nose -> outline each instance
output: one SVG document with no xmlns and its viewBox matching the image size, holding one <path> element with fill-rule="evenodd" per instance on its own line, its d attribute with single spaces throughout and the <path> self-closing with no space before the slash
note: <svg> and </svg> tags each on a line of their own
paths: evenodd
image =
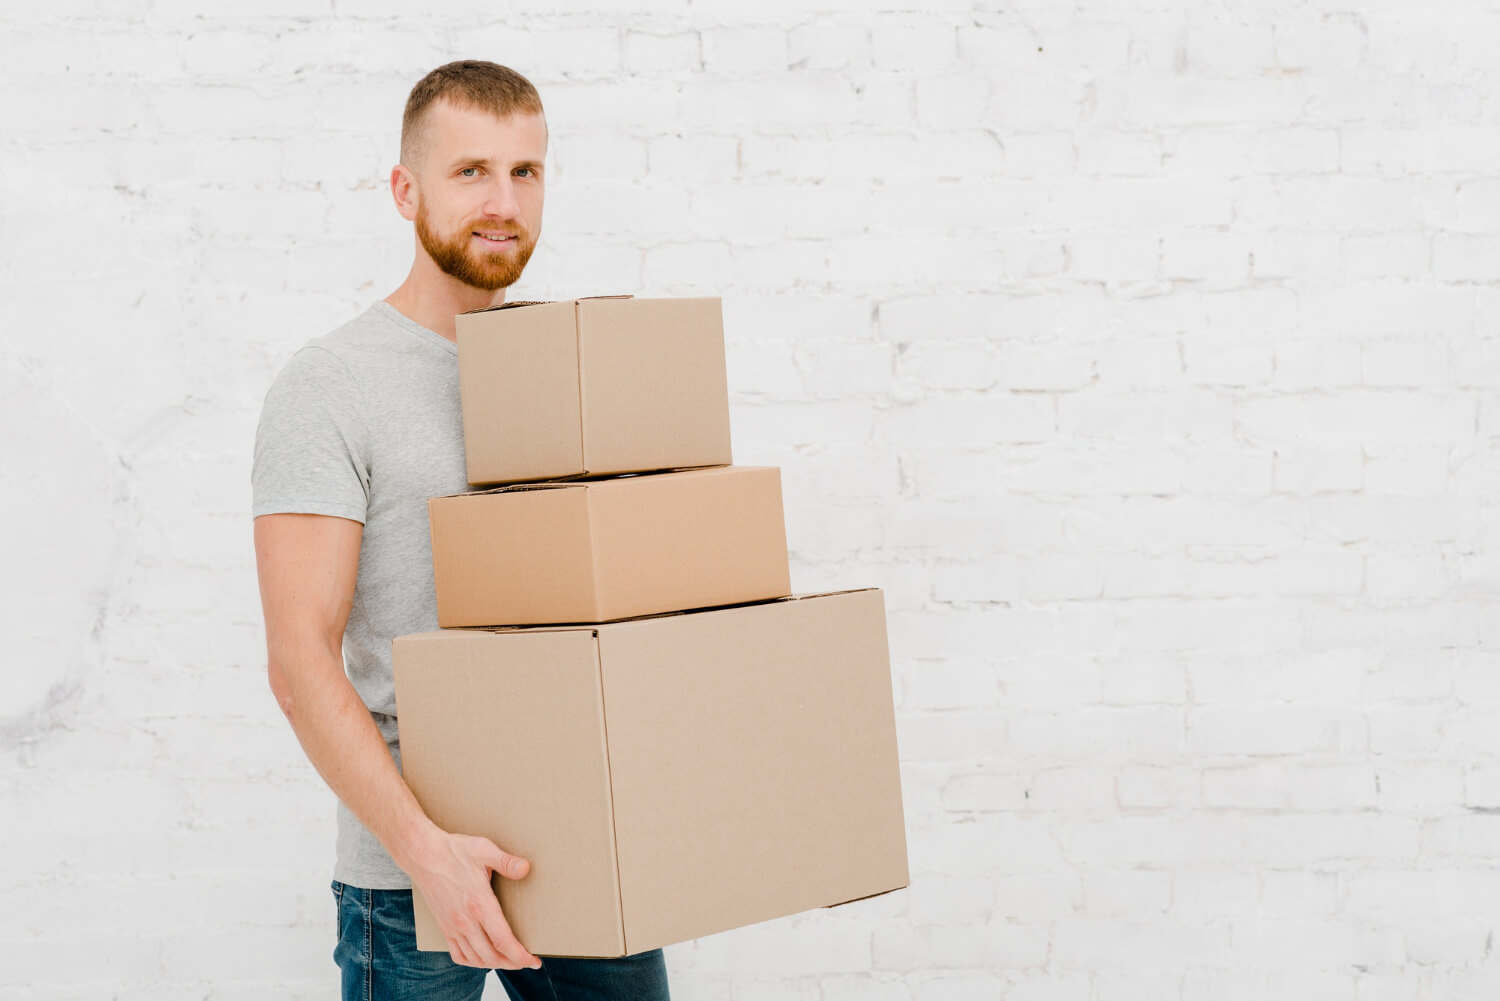
<svg viewBox="0 0 1500 1001">
<path fill-rule="evenodd" d="M 489 186 L 483 207 L 484 215 L 501 219 L 515 219 L 521 214 L 512 178 L 508 175 L 499 177 Z"/>
</svg>

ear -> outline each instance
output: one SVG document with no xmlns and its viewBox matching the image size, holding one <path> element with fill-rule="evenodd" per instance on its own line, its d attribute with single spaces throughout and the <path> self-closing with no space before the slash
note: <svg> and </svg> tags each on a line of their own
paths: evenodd
<svg viewBox="0 0 1500 1001">
<path fill-rule="evenodd" d="M 399 163 L 392 168 L 390 179 L 390 189 L 398 211 L 403 218 L 409 221 L 416 219 L 419 192 L 415 176 L 408 167 Z"/>
</svg>

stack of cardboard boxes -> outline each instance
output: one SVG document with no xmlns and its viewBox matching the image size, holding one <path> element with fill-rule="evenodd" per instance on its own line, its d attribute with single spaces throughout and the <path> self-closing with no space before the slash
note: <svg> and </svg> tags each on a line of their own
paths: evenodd
<svg viewBox="0 0 1500 1001">
<path fill-rule="evenodd" d="M 720 300 L 604 298 L 508 304 L 457 318 L 468 480 L 481 489 L 429 502 L 440 631 L 397 638 L 394 653 L 403 773 L 423 808 L 444 829 L 485 836 L 534 865 L 523 881 L 494 880 L 502 906 L 520 941 L 538 955 L 603 957 L 627 955 L 787 914 L 884 893 L 908 883 L 883 600 L 877 589 L 791 597 L 779 469 L 732 466 Z M 418 948 L 446 951 L 446 944 L 418 895 Z"/>
</svg>

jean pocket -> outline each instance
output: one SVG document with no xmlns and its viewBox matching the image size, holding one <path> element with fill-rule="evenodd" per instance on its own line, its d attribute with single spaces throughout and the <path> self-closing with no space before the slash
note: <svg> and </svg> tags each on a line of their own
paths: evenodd
<svg viewBox="0 0 1500 1001">
<path fill-rule="evenodd" d="M 335 917 L 336 921 L 335 932 L 335 942 L 339 941 L 342 937 L 342 899 L 345 887 L 340 881 L 333 881 L 330 886 L 335 900 Z"/>
</svg>

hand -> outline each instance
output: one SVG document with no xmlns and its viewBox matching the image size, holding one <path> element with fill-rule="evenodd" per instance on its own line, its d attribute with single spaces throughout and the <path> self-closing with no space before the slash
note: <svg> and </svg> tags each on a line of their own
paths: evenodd
<svg viewBox="0 0 1500 1001">
<path fill-rule="evenodd" d="M 492 871 L 511 879 L 521 879 L 530 871 L 528 860 L 506 853 L 487 838 L 440 832 L 438 838 L 422 855 L 410 874 L 446 938 L 455 963 L 486 969 L 514 970 L 540 967 L 540 960 L 525 949 L 513 934 L 492 888 L 490 875 Z"/>
</svg>

